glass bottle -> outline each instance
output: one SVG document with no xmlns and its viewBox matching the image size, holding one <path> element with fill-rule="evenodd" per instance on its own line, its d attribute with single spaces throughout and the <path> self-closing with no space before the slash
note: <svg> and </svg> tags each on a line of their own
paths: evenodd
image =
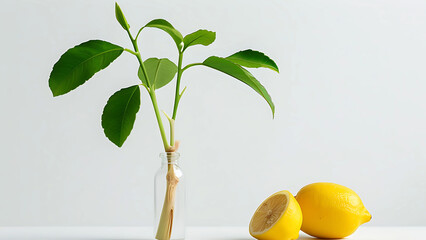
<svg viewBox="0 0 426 240">
<path fill-rule="evenodd" d="M 154 180 L 154 237 L 156 237 L 157 232 L 163 208 L 165 204 L 165 199 L 167 187 L 167 174 L 172 170 L 177 181 L 178 179 L 174 195 L 174 203 L 171 235 L 170 239 L 177 240 L 181 240 L 185 238 L 185 184 L 182 171 L 178 164 L 178 160 L 180 156 L 180 154 L 176 152 L 166 152 L 160 154 L 161 161 L 161 165 L 160 169 L 156 172 Z"/>
</svg>

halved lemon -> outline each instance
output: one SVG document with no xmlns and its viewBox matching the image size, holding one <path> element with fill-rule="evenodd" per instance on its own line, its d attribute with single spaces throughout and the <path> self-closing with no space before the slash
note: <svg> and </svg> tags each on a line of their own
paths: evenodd
<svg viewBox="0 0 426 240">
<path fill-rule="evenodd" d="M 300 229 L 302 224 L 302 212 L 298 203 L 291 193 L 287 191 L 281 191 L 272 195 L 262 202 L 255 212 L 249 224 L 249 233 L 255 238 L 261 240 L 290 240 L 298 238 Z"/>
</svg>

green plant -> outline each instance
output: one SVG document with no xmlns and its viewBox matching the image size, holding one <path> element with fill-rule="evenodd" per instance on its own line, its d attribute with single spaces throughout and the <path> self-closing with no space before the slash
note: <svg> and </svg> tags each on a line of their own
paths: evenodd
<svg viewBox="0 0 426 240">
<path fill-rule="evenodd" d="M 226 57 L 211 56 L 202 62 L 189 64 L 183 67 L 183 54 L 187 48 L 197 45 L 207 46 L 215 41 L 216 33 L 206 30 L 199 30 L 183 37 L 181 33 L 173 27 L 170 23 L 163 19 L 155 19 L 140 28 L 135 37 L 131 34 L 129 25 L 117 2 L 115 8 L 116 19 L 128 35 L 133 46 L 132 50 L 101 40 L 90 40 L 74 47 L 65 52 L 54 65 L 49 80 L 49 86 L 54 96 L 63 95 L 83 84 L 97 72 L 105 68 L 125 51 L 135 56 L 139 63 L 138 76 L 141 82 L 132 86 L 117 91 L 110 97 L 103 111 L 102 118 L 102 125 L 106 137 L 117 146 L 121 147 L 132 130 L 137 113 L 140 107 L 140 87 L 145 88 L 152 102 L 165 152 L 172 152 L 177 150 L 177 140 L 175 142 L 174 125 L 180 100 L 186 89 L 181 90 L 180 85 L 183 72 L 194 66 L 205 66 L 220 71 L 233 77 L 248 85 L 266 100 L 274 114 L 274 105 L 268 92 L 250 72 L 243 67 L 256 68 L 262 67 L 271 69 L 278 72 L 278 68 L 275 62 L 261 52 L 250 50 L 241 51 Z M 178 51 L 178 58 L 177 65 L 168 59 L 149 58 L 143 61 L 138 45 L 138 38 L 143 28 L 156 28 L 162 30 L 172 37 Z M 178 183 L 172 168 L 169 168 L 167 181 L 168 187 L 156 238 L 161 240 L 170 238 L 174 204 L 174 189 Z M 176 74 L 176 89 L 174 97 L 174 105 L 171 117 L 164 113 L 168 119 L 170 132 L 168 140 L 157 102 L 156 90 L 168 84 L 174 79 Z"/>
</svg>

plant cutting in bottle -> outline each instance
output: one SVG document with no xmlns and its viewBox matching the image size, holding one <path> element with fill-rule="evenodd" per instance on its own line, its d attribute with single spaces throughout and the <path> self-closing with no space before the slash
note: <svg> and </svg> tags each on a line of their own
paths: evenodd
<svg viewBox="0 0 426 240">
<path fill-rule="evenodd" d="M 265 99 L 274 114 L 274 105 L 269 94 L 261 84 L 246 68 L 257 68 L 262 67 L 271 69 L 278 72 L 278 68 L 274 61 L 261 52 L 250 50 L 240 51 L 227 57 L 211 56 L 202 62 L 183 65 L 183 55 L 188 48 L 197 45 L 207 46 L 214 42 L 216 36 L 215 32 L 204 30 L 199 30 L 184 36 L 167 21 L 163 19 L 155 19 L 140 28 L 136 35 L 132 34 L 128 23 L 117 2 L 115 8 L 116 19 L 127 34 L 134 49 L 129 49 L 101 40 L 90 40 L 67 50 L 54 65 L 49 78 L 49 86 L 54 96 L 62 95 L 67 93 L 81 85 L 91 78 L 94 74 L 108 66 L 125 51 L 135 56 L 139 64 L 137 75 L 140 80 L 137 84 L 124 88 L 116 92 L 109 98 L 103 111 L 101 123 L 107 138 L 120 148 L 129 135 L 133 127 L 136 115 L 140 107 L 141 88 L 145 89 L 151 100 L 165 152 L 175 152 L 178 148 L 178 143 L 175 139 L 175 124 L 179 103 L 187 87 L 181 89 L 181 81 L 183 73 L 194 66 L 205 66 L 222 72 L 246 84 Z M 170 35 L 177 48 L 178 54 L 177 65 L 167 58 L 150 58 L 143 60 L 138 45 L 138 38 L 144 28 L 155 28 L 163 31 Z M 176 187 L 179 183 L 172 167 L 168 167 L 166 193 L 155 239 L 163 240 L 170 239 L 173 223 L 174 203 Z M 176 88 L 174 96 L 174 106 L 170 116 L 164 112 L 169 124 L 169 139 L 167 136 L 157 101 L 156 91 L 171 82 L 176 77 Z"/>
</svg>

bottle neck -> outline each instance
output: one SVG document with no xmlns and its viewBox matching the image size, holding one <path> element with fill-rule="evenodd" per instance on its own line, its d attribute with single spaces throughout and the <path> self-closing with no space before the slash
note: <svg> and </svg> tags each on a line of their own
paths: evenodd
<svg viewBox="0 0 426 240">
<path fill-rule="evenodd" d="M 176 165 L 178 164 L 178 160 L 180 156 L 181 155 L 177 152 L 162 152 L 164 153 L 160 153 L 160 156 L 159 154 L 162 164 L 163 165 Z"/>
</svg>

